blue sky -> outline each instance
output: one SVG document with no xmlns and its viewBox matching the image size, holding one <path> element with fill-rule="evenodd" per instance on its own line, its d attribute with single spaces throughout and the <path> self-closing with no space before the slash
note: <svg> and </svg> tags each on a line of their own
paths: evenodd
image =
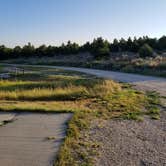
<svg viewBox="0 0 166 166">
<path fill-rule="evenodd" d="M 41 44 L 54 45 L 58 45 L 69 40 L 77 42 L 81 44 L 87 41 L 92 41 L 96 37 L 101 36 L 111 41 L 114 38 L 140 36 L 147 35 L 151 37 L 160 37 L 165 34 L 166 36 L 166 0 L 0 0 L 0 43 L 12 47 L 16 45 L 23 45 L 29 42 L 37 46 Z"/>
</svg>

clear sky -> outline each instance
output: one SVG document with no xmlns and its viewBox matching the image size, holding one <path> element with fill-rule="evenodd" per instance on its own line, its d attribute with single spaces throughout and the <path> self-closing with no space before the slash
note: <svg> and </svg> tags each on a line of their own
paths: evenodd
<svg viewBox="0 0 166 166">
<path fill-rule="evenodd" d="M 111 41 L 114 38 L 129 37 L 147 35 L 151 37 L 161 37 L 162 35 L 166 35 L 166 0 L 0 0 L 0 43 L 12 47 L 16 45 L 23 45 L 29 42 L 37 46 L 41 44 L 45 44 L 58 45 L 69 40 L 81 43 L 88 41 L 92 41 L 93 38 L 101 36 Z"/>
</svg>

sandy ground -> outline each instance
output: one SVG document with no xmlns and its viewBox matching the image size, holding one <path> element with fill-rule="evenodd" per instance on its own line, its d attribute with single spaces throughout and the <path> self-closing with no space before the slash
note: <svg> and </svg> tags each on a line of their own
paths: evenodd
<svg viewBox="0 0 166 166">
<path fill-rule="evenodd" d="M 0 165 L 5 166 L 51 166 L 54 159 L 65 136 L 66 126 L 66 122 L 71 118 L 72 114 L 53 114 L 31 113 L 21 113 L 17 114 L 7 113 L 0 113 L 0 121 L 8 120 L 14 117 L 14 121 L 5 125 L 0 127 Z M 54 137 L 56 138 L 48 141 L 48 137 Z"/>
</svg>

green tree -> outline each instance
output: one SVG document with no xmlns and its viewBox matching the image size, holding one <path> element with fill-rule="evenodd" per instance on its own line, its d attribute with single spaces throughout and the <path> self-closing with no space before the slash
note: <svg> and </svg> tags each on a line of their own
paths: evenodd
<svg viewBox="0 0 166 166">
<path fill-rule="evenodd" d="M 134 37 L 131 50 L 133 52 L 138 52 L 140 47 L 138 41 L 139 40 L 135 37 Z"/>
<path fill-rule="evenodd" d="M 158 41 L 158 49 L 162 50 L 166 50 L 166 36 L 161 37 Z"/>
<path fill-rule="evenodd" d="M 47 46 L 46 45 L 43 45 L 39 46 L 38 49 L 37 47 L 35 51 L 37 55 L 38 56 L 43 56 L 47 55 Z"/>
<path fill-rule="evenodd" d="M 119 43 L 120 47 L 120 51 L 127 51 L 127 43 L 125 39 L 123 38 L 121 38 Z"/>
<path fill-rule="evenodd" d="M 92 54 L 96 56 L 95 57 L 100 59 L 101 57 L 101 59 L 104 58 L 109 55 L 110 51 L 110 45 L 108 41 L 107 40 L 103 40 L 100 36 L 99 38 L 95 39 L 94 40 L 92 44 L 91 43 L 92 50 Z"/>
<path fill-rule="evenodd" d="M 145 58 L 143 57 L 148 57 L 153 55 L 153 50 L 148 44 L 144 44 L 139 50 L 139 53 L 140 57 Z"/>
<path fill-rule="evenodd" d="M 113 52 L 119 52 L 120 51 L 120 47 L 119 42 L 116 38 L 115 40 L 114 38 L 113 43 L 110 44 L 110 50 Z"/>
<path fill-rule="evenodd" d="M 80 51 L 83 52 L 91 52 L 91 46 L 90 42 L 86 42 L 85 44 L 80 47 Z"/>
<path fill-rule="evenodd" d="M 12 49 L 10 48 L 8 48 L 3 45 L 1 45 L 0 48 L 0 59 L 7 59 L 11 57 L 12 53 Z"/>
<path fill-rule="evenodd" d="M 15 48 L 14 46 L 13 53 L 13 57 L 17 57 L 16 58 L 20 56 L 21 56 L 22 48 L 20 46 L 16 46 Z"/>
<path fill-rule="evenodd" d="M 25 45 L 22 49 L 22 55 L 28 57 L 33 56 L 35 53 L 35 47 L 30 43 L 27 44 L 29 45 Z"/>
<path fill-rule="evenodd" d="M 127 51 L 132 51 L 133 42 L 130 36 L 127 41 L 126 46 Z"/>
</svg>

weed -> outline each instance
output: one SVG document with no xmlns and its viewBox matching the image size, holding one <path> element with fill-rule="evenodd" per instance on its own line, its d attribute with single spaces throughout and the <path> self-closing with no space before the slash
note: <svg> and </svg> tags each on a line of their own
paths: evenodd
<svg viewBox="0 0 166 166">
<path fill-rule="evenodd" d="M 159 120 L 160 118 L 160 116 L 158 115 L 152 115 L 151 118 L 155 120 Z"/>
<path fill-rule="evenodd" d="M 3 126 L 4 124 L 3 120 L 1 123 L 0 121 L 0 126 Z"/>
<path fill-rule="evenodd" d="M 140 112 L 131 112 L 127 113 L 124 113 L 126 114 L 122 115 L 123 118 L 129 120 L 133 120 L 142 121 L 143 120 L 141 116 L 140 117 Z"/>
<path fill-rule="evenodd" d="M 157 93 L 154 91 L 149 91 L 146 93 L 148 101 L 151 105 L 152 104 L 156 105 L 160 104 L 160 99 L 158 98 L 160 98 L 158 93 Z"/>
<path fill-rule="evenodd" d="M 54 136 L 49 136 L 45 138 L 48 140 L 56 140 L 56 137 Z"/>
<path fill-rule="evenodd" d="M 150 108 L 148 113 L 151 114 L 159 114 L 160 113 L 160 109 L 156 106 L 154 106 Z"/>
</svg>

